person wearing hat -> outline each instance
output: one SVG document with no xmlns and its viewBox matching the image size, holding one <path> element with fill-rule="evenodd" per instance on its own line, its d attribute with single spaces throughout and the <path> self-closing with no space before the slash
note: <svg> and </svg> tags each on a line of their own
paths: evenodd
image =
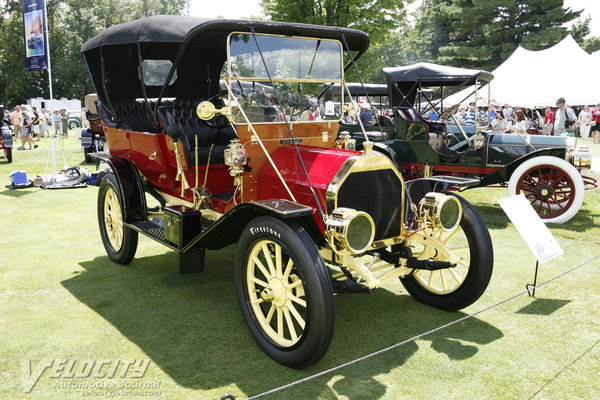
<svg viewBox="0 0 600 400">
<path fill-rule="evenodd" d="M 364 126 L 370 126 L 372 122 L 373 117 L 373 113 L 369 110 L 369 106 L 366 102 L 362 101 L 360 103 L 359 101 L 360 113 L 359 117 L 363 125 Z"/>
</svg>

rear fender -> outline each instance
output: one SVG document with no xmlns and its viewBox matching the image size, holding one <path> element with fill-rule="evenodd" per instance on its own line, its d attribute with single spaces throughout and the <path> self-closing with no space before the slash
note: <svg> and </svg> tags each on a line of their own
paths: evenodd
<svg viewBox="0 0 600 400">
<path fill-rule="evenodd" d="M 214 250 L 220 249 L 237 242 L 243 230 L 250 221 L 261 216 L 270 216 L 287 221 L 293 221 L 299 224 L 311 237 L 317 246 L 325 246 L 325 240 L 313 217 L 314 208 L 306 206 L 286 200 L 265 200 L 254 202 L 250 202 L 239 204 L 213 223 L 198 236 L 182 249 L 182 253 L 198 247 Z"/>
<path fill-rule="evenodd" d="M 535 151 L 524 156 L 510 163 L 491 174 L 483 178 L 476 187 L 482 187 L 500 183 L 509 182 L 513 172 L 524 162 L 532 158 L 542 156 L 553 156 L 564 160 L 566 155 L 566 148 L 549 148 Z"/>
<path fill-rule="evenodd" d="M 146 221 L 147 212 L 146 211 L 146 204 L 144 191 L 140 176 L 135 166 L 128 160 L 114 156 L 104 157 L 97 155 L 94 156 L 108 163 L 118 182 L 123 206 L 123 220 L 127 223 L 132 223 Z"/>
</svg>

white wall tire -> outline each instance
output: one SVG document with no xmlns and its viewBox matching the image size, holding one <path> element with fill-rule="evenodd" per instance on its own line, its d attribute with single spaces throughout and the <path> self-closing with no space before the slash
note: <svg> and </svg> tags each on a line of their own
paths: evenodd
<svg viewBox="0 0 600 400">
<path fill-rule="evenodd" d="M 583 202 L 585 189 L 583 179 L 575 167 L 565 160 L 551 156 L 543 156 L 530 159 L 522 163 L 511 175 L 508 186 L 508 195 L 511 196 L 523 193 L 540 217 L 546 223 L 564 223 L 571 219 L 579 210 Z"/>
</svg>

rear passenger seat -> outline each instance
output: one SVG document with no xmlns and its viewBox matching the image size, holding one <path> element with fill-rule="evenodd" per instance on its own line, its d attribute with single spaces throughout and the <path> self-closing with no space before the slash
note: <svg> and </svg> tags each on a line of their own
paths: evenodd
<svg viewBox="0 0 600 400">
<path fill-rule="evenodd" d="M 231 139 L 238 137 L 231 125 L 224 128 L 216 128 L 210 127 L 197 116 L 195 109 L 200 100 L 196 99 L 171 99 L 162 99 L 158 109 L 158 119 L 154 122 L 148 104 L 153 111 L 157 100 L 149 99 L 147 105 L 144 99 L 137 99 L 113 101 L 112 105 L 117 116 L 119 127 L 130 130 L 158 134 L 162 132 L 161 126 L 165 128 L 170 127 L 177 129 L 181 134 L 181 138 L 189 166 L 195 165 L 195 137 L 198 137 L 198 165 L 205 165 L 208 161 L 211 145 L 214 145 L 210 159 L 210 164 L 224 164 L 224 151 L 228 146 Z"/>
<path fill-rule="evenodd" d="M 169 101 L 162 101 L 158 109 L 158 113 L 161 124 L 166 128 L 169 127 L 179 130 L 186 154 L 187 159 L 190 166 L 195 164 L 195 138 L 198 137 L 198 164 L 202 165 L 207 164 L 211 146 L 214 145 L 210 159 L 211 164 L 224 164 L 224 151 L 228 146 L 231 139 L 238 137 L 231 125 L 224 128 L 214 128 L 209 126 L 198 117 L 195 109 L 200 100 L 194 99 L 174 99 Z M 226 118 L 221 116 L 216 118 Z"/>
</svg>

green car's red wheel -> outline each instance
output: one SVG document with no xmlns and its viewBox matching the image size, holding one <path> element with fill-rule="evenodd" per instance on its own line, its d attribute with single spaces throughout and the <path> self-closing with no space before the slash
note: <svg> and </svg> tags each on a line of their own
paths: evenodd
<svg viewBox="0 0 600 400">
<path fill-rule="evenodd" d="M 565 160 L 551 156 L 541 156 L 525 161 L 513 172 L 509 181 L 508 190 L 509 196 L 523 193 L 543 221 L 547 223 L 564 223 L 573 217 L 578 211 L 583 203 L 585 187 L 582 177 L 575 167 Z"/>
</svg>

